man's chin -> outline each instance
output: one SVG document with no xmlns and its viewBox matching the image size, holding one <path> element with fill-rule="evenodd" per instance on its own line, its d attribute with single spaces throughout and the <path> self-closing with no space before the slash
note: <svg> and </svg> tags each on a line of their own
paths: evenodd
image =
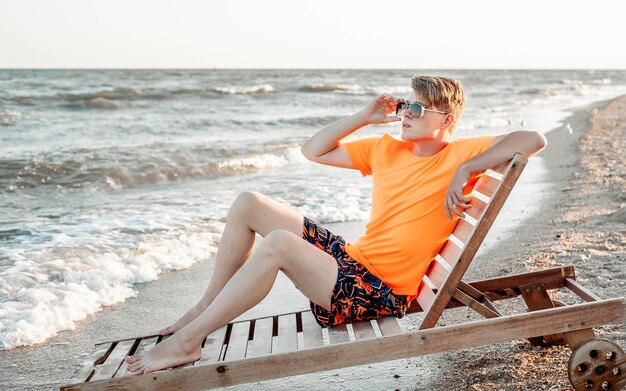
<svg viewBox="0 0 626 391">
<path fill-rule="evenodd" d="M 400 135 L 400 138 L 403 140 L 408 141 L 412 141 L 412 138 L 410 133 L 405 131 L 402 131 Z"/>
</svg>

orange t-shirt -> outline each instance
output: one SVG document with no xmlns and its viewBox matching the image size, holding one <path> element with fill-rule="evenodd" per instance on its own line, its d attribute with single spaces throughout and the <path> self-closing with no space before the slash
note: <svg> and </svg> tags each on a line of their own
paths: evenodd
<svg viewBox="0 0 626 391">
<path fill-rule="evenodd" d="M 448 220 L 444 208 L 445 195 L 455 172 L 459 165 L 489 148 L 495 136 L 485 136 L 473 138 L 456 139 L 435 155 L 426 157 L 418 157 L 413 154 L 413 142 L 398 140 L 386 133 L 381 137 L 372 137 L 345 143 L 351 161 L 361 172 L 363 176 L 373 175 L 371 217 L 366 226 L 366 232 L 353 244 L 346 244 L 347 253 L 393 289 L 393 293 L 410 296 L 410 300 L 416 296 L 420 282 L 430 263 L 444 244 L 456 225 L 459 217 L 455 215 L 452 221 Z"/>
</svg>

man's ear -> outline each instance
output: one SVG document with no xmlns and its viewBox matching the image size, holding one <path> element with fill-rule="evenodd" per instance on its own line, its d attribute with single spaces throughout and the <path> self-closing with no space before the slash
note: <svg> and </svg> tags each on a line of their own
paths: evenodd
<svg viewBox="0 0 626 391">
<path fill-rule="evenodd" d="M 448 127 L 451 126 L 454 121 L 454 115 L 452 114 L 446 114 L 446 115 L 443 122 L 442 121 L 442 126 Z"/>
</svg>

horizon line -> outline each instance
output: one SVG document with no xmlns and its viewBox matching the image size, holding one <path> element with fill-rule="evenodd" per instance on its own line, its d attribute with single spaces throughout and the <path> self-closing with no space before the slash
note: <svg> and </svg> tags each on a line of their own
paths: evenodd
<svg viewBox="0 0 626 391">
<path fill-rule="evenodd" d="M 389 70 L 436 70 L 459 71 L 470 70 L 483 71 L 547 71 L 551 70 L 568 71 L 583 71 L 587 70 L 616 71 L 626 71 L 626 68 L 588 68 L 584 67 L 576 68 L 543 68 L 539 67 L 535 68 L 483 68 L 479 67 L 459 68 L 436 67 L 414 68 L 368 68 L 332 67 L 295 67 L 283 68 L 279 67 L 275 68 L 267 67 L 4 67 L 0 66 L 0 70 L 365 70 L 378 70 L 382 71 Z"/>
</svg>

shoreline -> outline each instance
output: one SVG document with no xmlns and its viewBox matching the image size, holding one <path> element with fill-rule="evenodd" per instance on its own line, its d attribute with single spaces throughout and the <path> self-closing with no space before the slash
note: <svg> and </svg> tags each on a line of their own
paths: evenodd
<svg viewBox="0 0 626 391">
<path fill-rule="evenodd" d="M 165 274 L 156 281 L 135 286 L 137 296 L 99 312 L 78 323 L 76 329 L 63 332 L 41 344 L 0 351 L 0 372 L 10 375 L 0 380 L 0 389 L 22 390 L 41 389 L 53 389 L 67 382 L 81 359 L 98 342 L 126 337 L 151 334 L 174 321 L 202 295 L 213 267 L 213 258 L 196 264 L 188 269 Z M 537 352 L 524 350 L 522 340 L 503 344 L 491 345 L 467 351 L 458 351 L 358 367 L 231 387 L 233 389 L 256 389 L 262 384 L 265 388 L 284 389 L 296 383 L 307 388 L 348 388 L 366 385 L 379 388 L 448 390 L 452 389 L 509 390 L 508 377 L 519 376 L 521 384 L 530 384 L 530 379 L 518 374 L 521 369 L 507 367 L 507 355 L 542 356 L 546 359 L 558 359 L 561 366 L 564 357 L 569 357 L 569 349 L 551 348 Z M 567 137 L 561 126 L 546 133 L 550 145 L 539 155 L 548 169 L 548 188 L 537 210 L 510 234 L 477 257 L 467 274 L 469 280 L 486 278 L 556 265 L 560 261 L 549 249 L 554 248 L 568 255 L 565 239 L 574 235 L 563 226 L 573 219 L 562 212 L 562 194 L 580 195 L 573 191 L 580 160 L 586 156 L 577 149 L 591 126 L 587 125 L 592 107 L 602 109 L 616 102 L 626 101 L 626 96 L 573 109 L 574 114 L 566 119 L 574 129 L 574 135 Z M 259 305 L 240 317 L 244 318 L 276 312 L 276 306 L 283 312 L 308 307 L 308 300 L 280 273 L 277 285 Z M 541 376 L 562 378 L 563 384 L 568 387 L 566 371 L 553 362 L 542 364 L 536 356 L 534 364 L 525 369 L 529 372 L 542 370 Z M 328 229 L 353 241 L 364 231 L 365 222 L 325 224 Z M 487 365 L 475 363 L 484 361 L 487 356 L 497 375 L 502 372 L 499 383 L 484 375 Z M 608 330 L 614 335 L 608 336 L 623 347 L 626 343 L 626 333 Z M 592 279 L 593 269 L 577 269 L 578 274 L 585 286 L 585 279 Z M 428 374 L 430 366 L 448 370 L 435 369 L 435 378 Z M 452 316 L 442 318 L 444 322 L 456 321 Z M 411 323 L 408 317 L 402 320 L 410 328 Z M 605 295 L 596 291 L 602 297 L 616 297 L 616 294 Z M 561 233 L 561 238 L 556 238 L 555 230 Z M 586 208 L 584 201 L 578 207 Z M 626 288 L 621 284 L 622 295 Z"/>
</svg>

